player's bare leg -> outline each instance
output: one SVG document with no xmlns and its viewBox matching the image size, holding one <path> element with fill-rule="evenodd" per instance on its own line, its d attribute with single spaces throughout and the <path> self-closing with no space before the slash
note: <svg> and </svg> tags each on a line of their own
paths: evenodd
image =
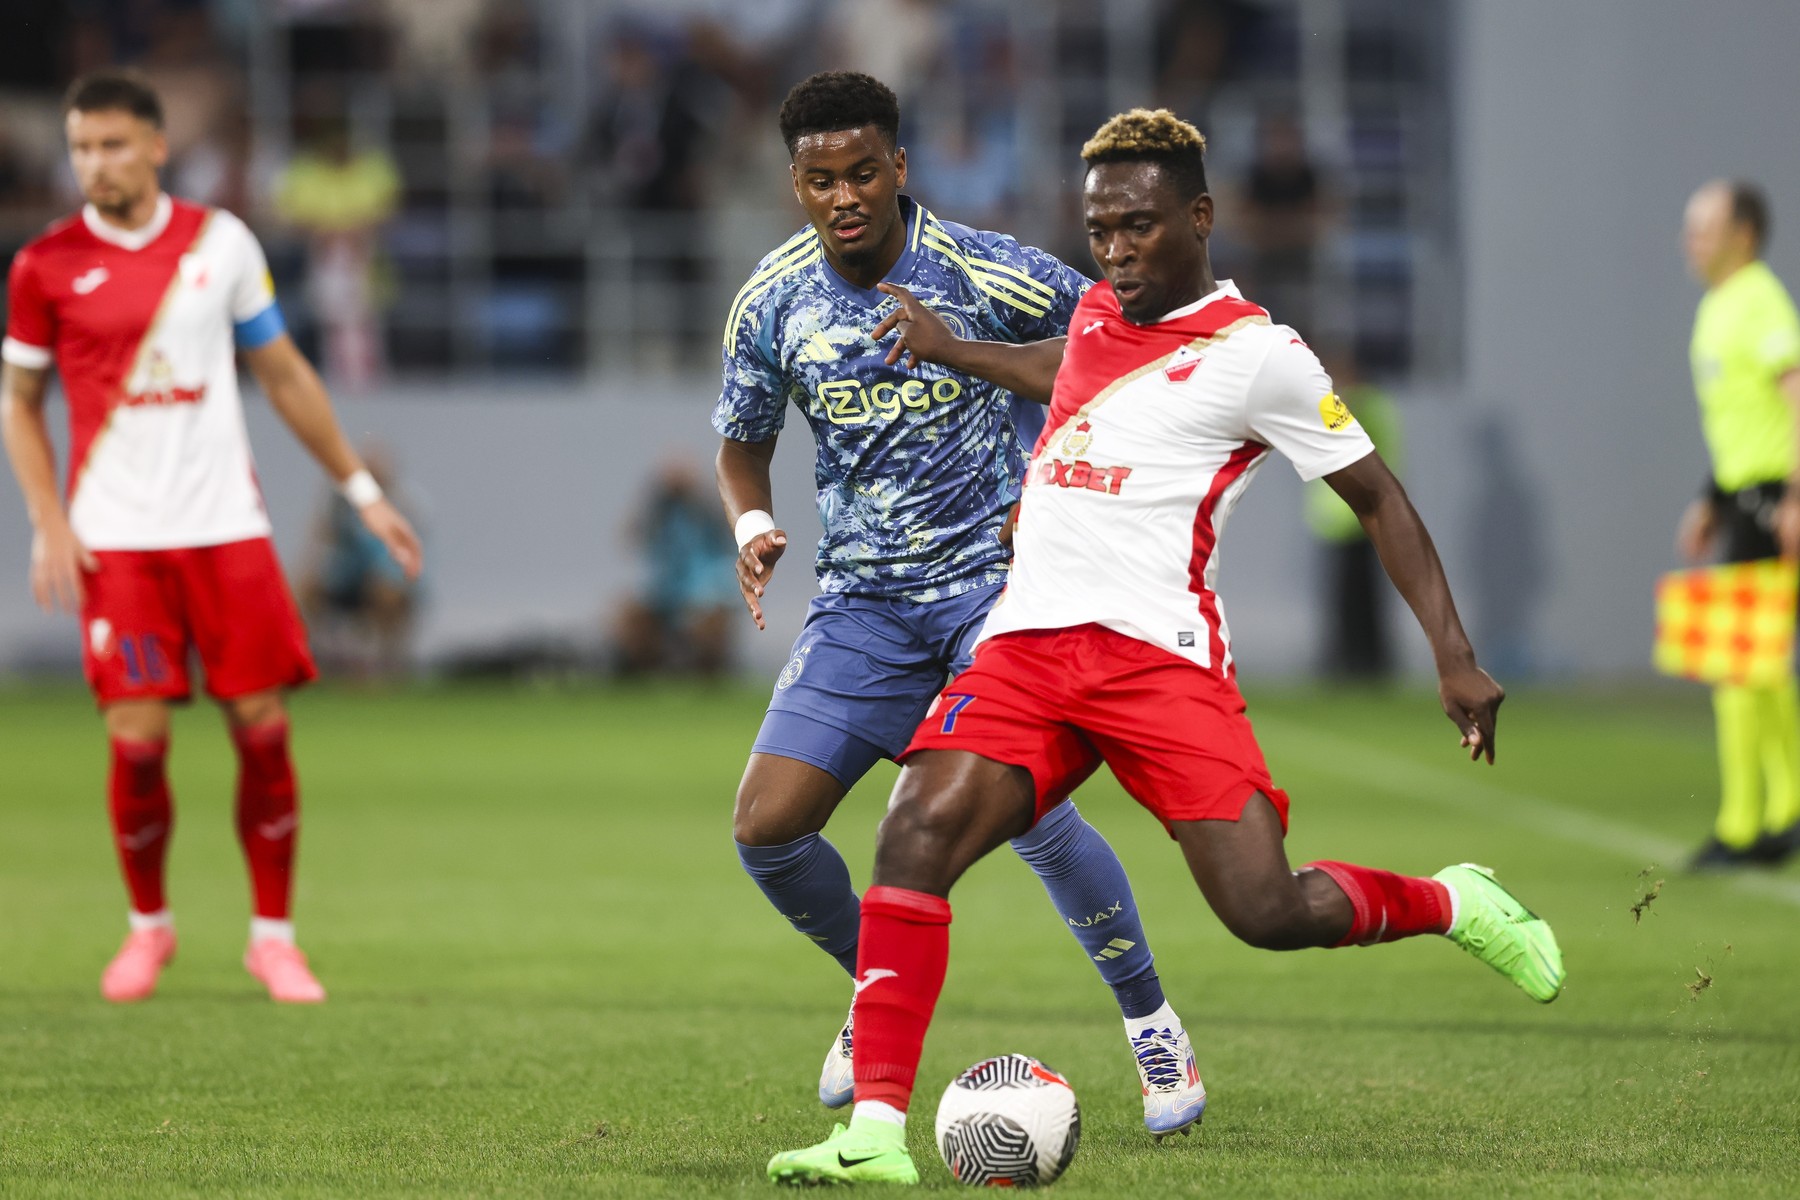
<svg viewBox="0 0 1800 1200">
<path fill-rule="evenodd" d="M 959 751 L 925 751 L 909 756 L 878 836 L 873 884 L 862 900 L 857 1008 L 860 1023 L 855 1044 L 856 1107 L 849 1125 L 818 1146 L 776 1155 L 767 1167 L 771 1180 L 785 1183 L 918 1181 L 904 1142 L 904 1122 L 926 1030 L 943 983 L 948 959 L 949 889 L 974 862 L 1030 827 L 1035 809 L 1035 786 L 1028 771 Z"/>
<path fill-rule="evenodd" d="M 103 712 L 111 746 L 109 810 L 121 866 L 131 899 L 129 934 L 102 974 L 102 995 L 112 1002 L 133 1002 L 153 995 L 161 970 L 175 955 L 176 939 L 164 889 L 164 865 L 173 822 L 173 808 L 165 771 L 170 726 L 168 704 L 161 700 L 143 699 L 112 702 Z"/>
<path fill-rule="evenodd" d="M 1293 872 L 1286 861 L 1280 818 L 1269 799 L 1259 792 L 1247 802 L 1238 821 L 1211 820 L 1174 822 L 1173 830 L 1203 895 L 1228 929 L 1247 944 L 1273 950 L 1377 944 L 1423 934 L 1440 934 L 1507 977 L 1536 1001 L 1548 1003 L 1560 993 L 1564 976 L 1560 950 L 1550 928 L 1493 879 L 1492 871 L 1470 864 L 1452 865 L 1427 880 L 1337 861 L 1318 861 Z"/>
<path fill-rule="evenodd" d="M 327 997 L 296 943 L 290 915 L 293 863 L 298 827 L 297 789 L 289 748 L 289 724 L 281 692 L 269 690 L 223 700 L 222 706 L 240 762 L 236 804 L 237 829 L 250 871 L 254 908 L 244 965 L 251 975 L 264 984 L 273 1000 L 284 1003 L 319 1003 Z"/>
<path fill-rule="evenodd" d="M 1259 793 L 1246 804 L 1239 821 L 1180 821 L 1173 823 L 1173 833 L 1205 898 L 1227 929 L 1245 943 L 1264 949 L 1285 950 L 1337 945 L 1350 930 L 1355 912 L 1347 895 L 1329 876 L 1318 870 L 1291 871 L 1285 853 L 1281 822 L 1272 803 Z"/>
</svg>

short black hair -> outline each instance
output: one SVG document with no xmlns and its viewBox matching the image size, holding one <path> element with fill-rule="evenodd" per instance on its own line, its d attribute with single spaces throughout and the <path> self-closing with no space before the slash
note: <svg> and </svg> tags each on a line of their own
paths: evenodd
<svg viewBox="0 0 1800 1200">
<path fill-rule="evenodd" d="M 1089 169 L 1102 163 L 1123 162 L 1150 162 L 1162 167 L 1184 198 L 1196 197 L 1207 191 L 1204 163 L 1205 137 L 1191 124 L 1182 120 L 1169 110 L 1136 108 L 1110 118 L 1082 148 L 1082 157 Z"/>
<path fill-rule="evenodd" d="M 136 72 L 121 70 L 106 70 L 86 74 L 73 81 L 65 96 L 64 111 L 91 112 L 121 110 L 148 122 L 157 129 L 162 129 L 164 124 L 163 108 L 157 93 L 143 77 Z"/>
<path fill-rule="evenodd" d="M 1748 228 L 1752 234 L 1756 250 L 1760 253 L 1767 241 L 1771 223 L 1767 195 L 1761 186 L 1753 182 L 1741 179 L 1730 182 L 1731 212 L 1733 223 Z"/>
<path fill-rule="evenodd" d="M 799 139 L 810 134 L 858 129 L 874 124 L 891 146 L 897 146 L 900 116 L 897 96 L 887 85 L 867 74 L 847 71 L 829 71 L 815 74 L 797 84 L 790 90 L 779 111 L 779 127 L 791 156 Z"/>
</svg>

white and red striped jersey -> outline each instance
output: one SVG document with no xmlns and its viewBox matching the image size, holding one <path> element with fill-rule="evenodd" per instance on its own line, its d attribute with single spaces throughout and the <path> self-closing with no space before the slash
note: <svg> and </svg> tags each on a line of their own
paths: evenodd
<svg viewBox="0 0 1800 1200">
<path fill-rule="evenodd" d="M 1127 321 L 1109 284 L 1091 288 L 1075 312 L 1049 415 L 1030 465 L 1014 542 L 1015 556 L 1009 584 L 982 629 L 982 639 L 1009 632 L 1097 623 L 1229 675 L 1231 668 L 1229 631 L 1216 589 L 1219 538 L 1230 512 L 1272 447 L 1287 456 L 1305 480 L 1347 467 L 1373 451 L 1373 444 L 1337 396 L 1316 357 L 1291 328 L 1273 324 L 1265 310 L 1244 300 L 1228 280 L 1213 293 L 1148 325 Z"/>
<path fill-rule="evenodd" d="M 263 252 L 243 222 L 226 212 L 163 197 L 148 225 L 129 233 L 106 224 L 92 207 L 53 226 L 17 254 L 10 269 L 8 329 L 1 353 L 7 363 L 33 369 L 58 368 L 69 407 L 72 438 L 67 494 L 72 527 L 86 547 L 105 550 L 151 550 L 213 545 L 270 535 L 270 526 L 255 475 L 237 383 L 235 347 L 256 348 L 284 332 Z"/>
</svg>

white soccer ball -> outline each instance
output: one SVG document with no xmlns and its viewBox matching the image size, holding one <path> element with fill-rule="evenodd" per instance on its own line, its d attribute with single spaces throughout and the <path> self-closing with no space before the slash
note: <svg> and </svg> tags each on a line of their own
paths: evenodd
<svg viewBox="0 0 1800 1200">
<path fill-rule="evenodd" d="M 1032 1186 L 1052 1183 L 1066 1170 L 1075 1153 L 1080 1135 L 1080 1114 L 1075 1094 L 1067 1081 L 1035 1059 L 1018 1053 L 983 1060 L 958 1075 L 945 1091 L 936 1115 L 936 1140 L 944 1162 L 959 1181 L 976 1186 Z"/>
</svg>

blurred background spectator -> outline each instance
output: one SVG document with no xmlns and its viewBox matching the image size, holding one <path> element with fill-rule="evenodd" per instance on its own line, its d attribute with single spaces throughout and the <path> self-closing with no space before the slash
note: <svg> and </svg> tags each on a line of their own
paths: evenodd
<svg viewBox="0 0 1800 1200">
<path fill-rule="evenodd" d="M 735 548 L 720 516 L 712 487 L 702 485 L 698 468 L 683 459 L 665 463 L 650 485 L 629 537 L 639 553 L 644 577 L 637 594 L 625 603 L 616 622 L 613 659 L 616 673 L 628 677 L 654 673 L 693 673 L 707 678 L 722 674 L 731 664 L 733 618 L 742 617 L 742 602 L 734 571 Z"/>
<path fill-rule="evenodd" d="M 364 390 L 381 378 L 384 353 L 381 327 L 380 230 L 395 213 L 401 188 L 393 162 L 382 149 L 353 149 L 348 121 L 336 113 L 323 112 L 303 118 L 300 149 L 276 179 L 274 203 L 280 217 L 307 236 L 306 295 L 321 332 L 320 366 L 329 384 Z"/>
<path fill-rule="evenodd" d="M 316 660 L 323 671 L 362 680 L 396 680 L 407 674 L 423 579 L 409 581 L 380 540 L 371 533 L 348 501 L 333 491 L 315 520 L 311 541 L 303 555 L 296 589 Z M 392 451 L 382 442 L 369 441 L 358 448 L 364 462 L 389 499 L 424 537 L 422 505 L 397 476 Z"/>
<path fill-rule="evenodd" d="M 1303 330 L 1313 330 L 1315 260 L 1324 230 L 1325 209 L 1319 172 L 1309 160 L 1303 130 L 1290 112 L 1264 112 L 1258 122 L 1255 152 L 1244 187 L 1245 234 L 1253 253 L 1242 285 L 1248 294 L 1286 323 Z"/>
</svg>

